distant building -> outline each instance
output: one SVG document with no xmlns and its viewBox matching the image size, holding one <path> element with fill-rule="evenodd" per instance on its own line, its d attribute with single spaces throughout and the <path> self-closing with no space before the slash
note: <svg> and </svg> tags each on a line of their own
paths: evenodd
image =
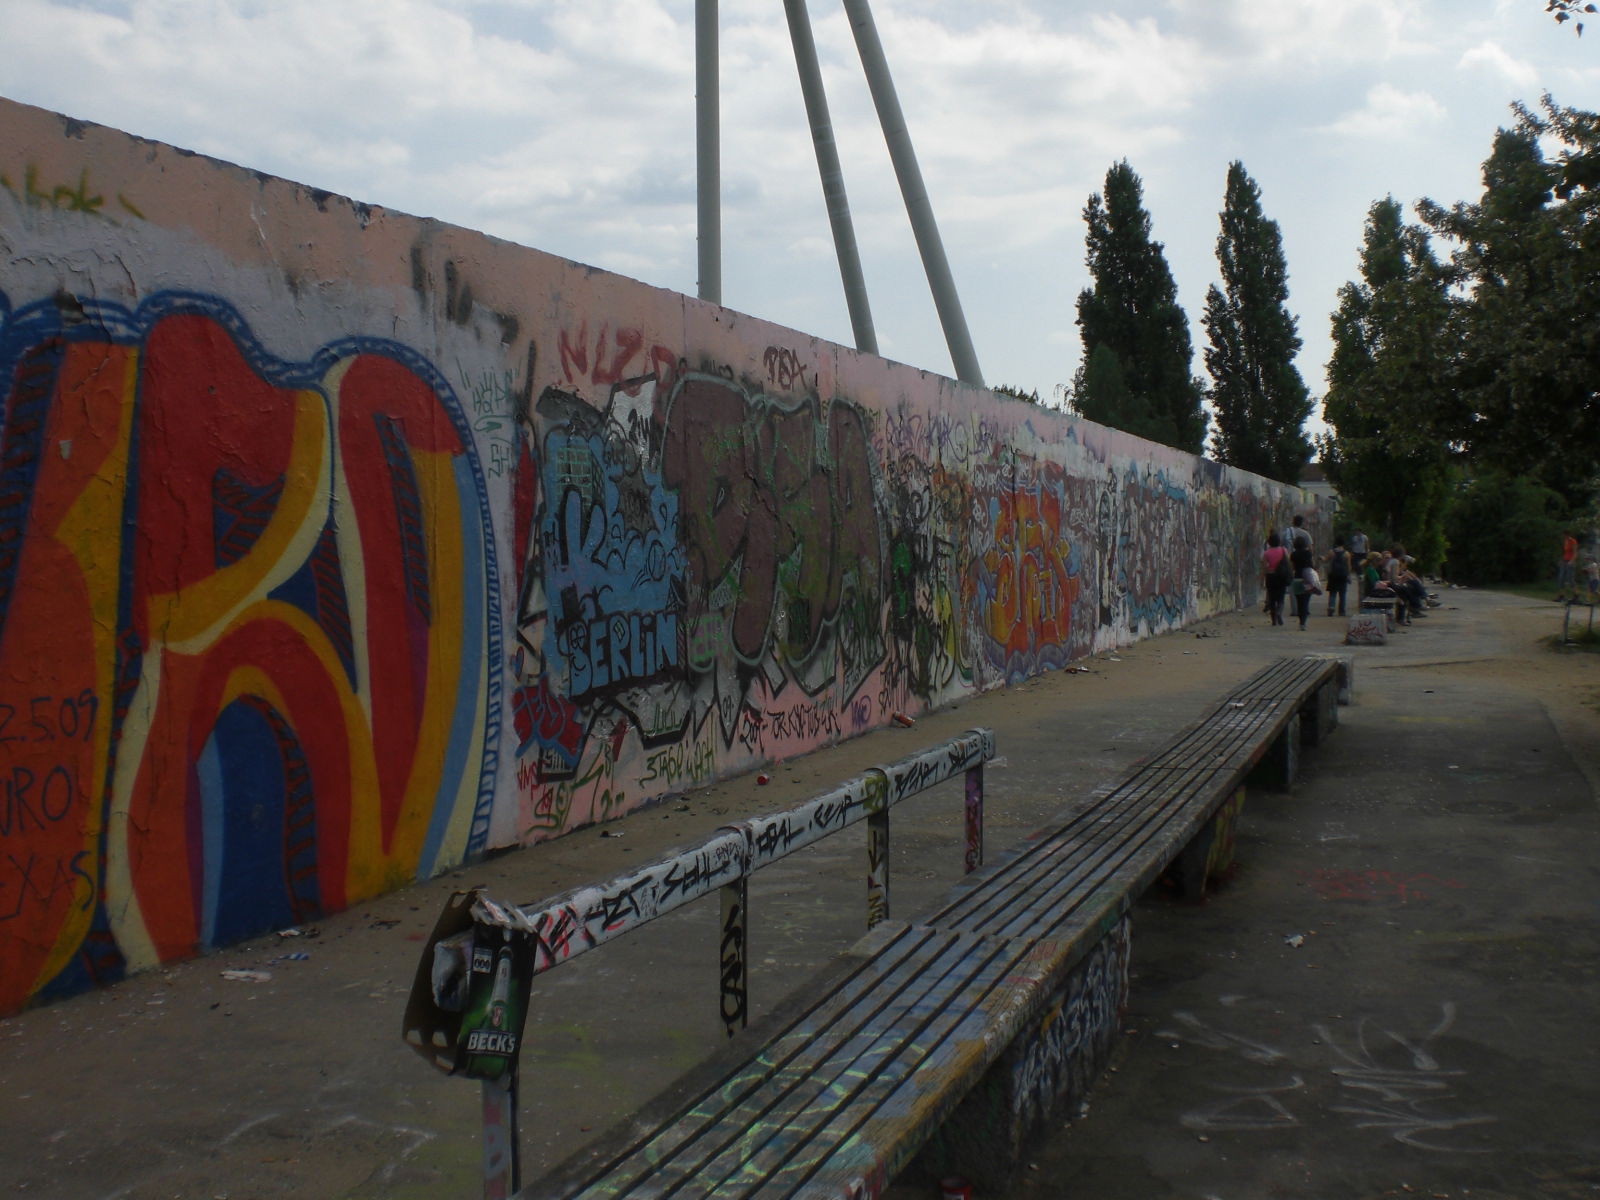
<svg viewBox="0 0 1600 1200">
<path fill-rule="evenodd" d="M 1322 465 L 1318 462 L 1311 462 L 1302 470 L 1298 484 L 1303 490 L 1331 503 L 1336 511 L 1340 505 L 1340 499 L 1335 488 L 1327 478 Z"/>
</svg>

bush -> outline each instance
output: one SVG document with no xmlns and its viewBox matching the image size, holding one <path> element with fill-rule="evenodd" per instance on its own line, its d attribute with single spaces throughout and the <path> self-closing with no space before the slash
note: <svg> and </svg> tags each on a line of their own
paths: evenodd
<svg viewBox="0 0 1600 1200">
<path fill-rule="evenodd" d="M 1561 495 L 1526 478 L 1495 473 L 1479 476 L 1465 485 L 1457 495 L 1446 520 L 1449 555 L 1444 577 L 1461 583 L 1538 582 L 1553 578 L 1567 511 Z"/>
</svg>

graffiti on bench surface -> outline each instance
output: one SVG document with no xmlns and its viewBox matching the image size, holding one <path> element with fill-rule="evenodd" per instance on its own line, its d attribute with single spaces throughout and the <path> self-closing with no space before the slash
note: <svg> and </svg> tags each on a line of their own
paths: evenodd
<svg viewBox="0 0 1600 1200">
<path fill-rule="evenodd" d="M 742 887 L 729 890 L 739 893 L 738 897 L 726 894 L 724 898 L 720 945 L 720 1011 L 726 1032 L 731 1037 L 746 1024 L 748 1015 L 747 983 L 748 979 L 747 944 L 748 915 Z"/>
<path fill-rule="evenodd" d="M 849 825 L 868 813 L 883 808 L 885 791 L 882 773 L 871 771 L 795 808 L 752 818 L 738 823 L 736 827 L 744 831 L 749 843 L 751 870 L 758 869 Z"/>
<path fill-rule="evenodd" d="M 1126 915 L 1108 931 L 1072 971 L 1056 1004 L 1046 1014 L 1034 1036 L 1020 1039 L 1010 1074 L 1010 1089 L 1018 1130 L 1031 1130 L 1062 1108 L 1074 1105 L 1086 1097 L 1107 1060 L 1120 1026 L 1127 995 L 1131 922 Z"/>
<path fill-rule="evenodd" d="M 748 871 L 744 835 L 738 830 L 727 830 L 700 845 L 604 883 L 581 888 L 549 907 L 527 913 L 536 937 L 533 971 L 541 972 L 735 880 Z"/>
<path fill-rule="evenodd" d="M 972 731 L 942 745 L 886 766 L 884 770 L 888 780 L 888 789 L 891 803 L 896 803 L 937 783 L 953 778 L 978 765 L 993 755 L 994 745 L 992 735 L 977 731 Z"/>
</svg>

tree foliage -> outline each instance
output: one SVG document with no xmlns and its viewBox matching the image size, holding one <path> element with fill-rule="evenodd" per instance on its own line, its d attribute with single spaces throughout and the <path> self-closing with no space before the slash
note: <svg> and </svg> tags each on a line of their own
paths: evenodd
<svg viewBox="0 0 1600 1200">
<path fill-rule="evenodd" d="M 1584 27 L 1583 21 L 1579 18 L 1581 14 L 1593 14 L 1600 10 L 1596 5 L 1585 0 L 1547 0 L 1546 12 L 1552 14 L 1557 24 L 1573 21 L 1575 33 L 1580 37 Z"/>
<path fill-rule="evenodd" d="M 1072 388 L 1071 407 L 1079 416 L 1199 454 L 1207 431 L 1200 384 L 1190 374 L 1192 348 L 1187 317 L 1177 299 L 1177 288 L 1160 243 L 1151 240 L 1151 218 L 1143 206 L 1142 183 L 1125 159 L 1107 171 L 1104 194 L 1091 195 L 1083 214 L 1087 225 L 1086 260 L 1094 285 L 1079 294 L 1077 309 L 1084 354 Z"/>
<path fill-rule="evenodd" d="M 1542 116 L 1516 104 L 1514 126 L 1498 131 L 1483 169 L 1483 193 L 1478 202 L 1446 208 L 1427 200 L 1418 209 L 1434 233 L 1454 244 L 1450 276 L 1462 299 L 1454 416 L 1457 434 L 1473 462 L 1482 468 L 1527 475 L 1578 504 L 1593 491 L 1600 468 L 1600 221 L 1600 116 L 1557 106 L 1545 95 Z"/>
<path fill-rule="evenodd" d="M 1297 482 L 1313 448 L 1303 429 L 1314 405 L 1293 359 L 1302 345 L 1294 316 L 1288 311 L 1288 276 L 1278 224 L 1263 215 L 1259 187 L 1237 160 L 1229 168 L 1216 252 L 1223 284 L 1209 288 L 1202 322 L 1210 338 L 1204 357 L 1212 382 L 1210 397 L 1215 416 L 1212 452 L 1223 462 L 1281 481 Z"/>
<path fill-rule="evenodd" d="M 1048 407 L 1041 398 L 1038 389 L 1024 390 L 1020 387 L 1006 384 L 995 385 L 991 390 L 994 394 L 1008 397 L 1043 407 Z"/>
<path fill-rule="evenodd" d="M 1491 471 L 1478 476 L 1455 497 L 1446 525 L 1449 544 L 1447 575 L 1454 581 L 1474 584 L 1512 582 L 1534 582 L 1549 578 L 1567 511 L 1560 495 L 1530 479 Z"/>
<path fill-rule="evenodd" d="M 1405 223 L 1401 206 L 1390 196 L 1370 208 L 1360 258 L 1360 280 L 1343 285 L 1332 321 L 1333 347 L 1323 414 L 1332 432 L 1317 439 L 1321 461 L 1346 503 L 1352 519 L 1403 544 L 1426 566 L 1437 567 L 1444 553 L 1444 513 L 1450 497 L 1452 446 L 1449 430 L 1452 407 L 1451 366 L 1455 357 L 1455 338 L 1447 276 L 1433 253 L 1426 230 Z"/>
</svg>

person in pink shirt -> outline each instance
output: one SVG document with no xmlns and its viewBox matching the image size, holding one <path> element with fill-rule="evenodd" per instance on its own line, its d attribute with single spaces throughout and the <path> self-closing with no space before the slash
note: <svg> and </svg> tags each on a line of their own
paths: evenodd
<svg viewBox="0 0 1600 1200">
<path fill-rule="evenodd" d="M 1263 579 L 1267 595 L 1266 608 L 1271 624 L 1275 626 L 1284 624 L 1282 612 L 1285 593 L 1292 579 L 1292 570 L 1288 552 L 1278 531 L 1273 529 L 1268 535 L 1267 546 L 1262 555 Z"/>
</svg>

